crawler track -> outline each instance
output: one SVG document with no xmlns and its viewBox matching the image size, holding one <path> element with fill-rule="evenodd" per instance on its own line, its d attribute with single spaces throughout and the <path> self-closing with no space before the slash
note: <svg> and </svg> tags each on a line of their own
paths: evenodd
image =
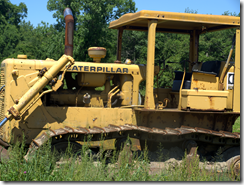
<svg viewBox="0 0 244 185">
<path fill-rule="evenodd" d="M 175 142 L 187 140 L 189 139 L 202 142 L 214 144 L 218 146 L 224 145 L 233 146 L 240 146 L 240 133 L 234 133 L 223 131 L 215 131 L 201 128 L 185 126 L 181 126 L 180 128 L 164 128 L 166 129 L 151 128 L 126 124 L 118 126 L 114 125 L 110 125 L 106 127 L 100 128 L 102 127 L 85 128 L 81 127 L 76 128 L 66 127 L 54 130 L 49 130 L 45 132 L 39 137 L 32 142 L 25 158 L 27 159 L 30 154 L 44 144 L 47 140 L 51 138 L 53 144 L 60 142 L 64 140 L 77 141 L 82 141 L 89 136 L 90 136 L 91 141 L 99 141 L 101 138 L 105 140 L 110 139 L 115 139 L 124 138 L 128 136 L 132 138 L 136 138 L 142 140 L 154 141 L 159 142 Z"/>
</svg>

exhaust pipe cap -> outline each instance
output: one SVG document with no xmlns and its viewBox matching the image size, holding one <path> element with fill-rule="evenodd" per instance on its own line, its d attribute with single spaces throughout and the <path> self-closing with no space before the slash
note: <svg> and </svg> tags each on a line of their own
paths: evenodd
<svg viewBox="0 0 244 185">
<path fill-rule="evenodd" d="M 73 16 L 72 12 L 70 8 L 65 8 L 64 13 L 64 18 L 68 15 L 72 15 Z"/>
</svg>

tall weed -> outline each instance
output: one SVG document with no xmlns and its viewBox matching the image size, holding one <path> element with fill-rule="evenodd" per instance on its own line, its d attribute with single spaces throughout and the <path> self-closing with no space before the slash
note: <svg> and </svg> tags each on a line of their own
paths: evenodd
<svg viewBox="0 0 244 185">
<path fill-rule="evenodd" d="M 106 151 L 101 147 L 99 153 L 95 153 L 90 149 L 89 138 L 77 153 L 74 153 L 69 144 L 66 151 L 59 158 L 57 151 L 53 151 L 50 140 L 34 153 L 28 162 L 23 158 L 26 153 L 26 149 L 24 147 L 24 143 L 17 143 L 9 148 L 10 157 L 9 161 L 3 161 L 0 165 L 0 180 L 3 181 L 227 181 L 238 180 L 230 177 L 225 174 L 221 174 L 214 170 L 210 172 L 203 169 L 199 170 L 199 160 L 197 157 L 195 161 L 189 163 L 186 155 L 180 163 L 175 163 L 169 164 L 169 166 L 157 174 L 151 174 L 150 169 L 150 164 L 147 147 L 141 153 L 135 152 L 133 153 L 132 160 L 127 160 L 128 153 L 125 151 Z M 159 160 L 163 160 L 164 154 L 159 151 Z M 118 164 L 119 155 L 124 156 L 123 160 Z"/>
</svg>

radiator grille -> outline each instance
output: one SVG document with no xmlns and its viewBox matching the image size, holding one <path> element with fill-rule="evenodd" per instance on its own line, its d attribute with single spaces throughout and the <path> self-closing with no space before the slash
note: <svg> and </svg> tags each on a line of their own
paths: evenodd
<svg viewBox="0 0 244 185">
<path fill-rule="evenodd" d="M 0 93 L 0 121 L 4 119 L 5 116 L 3 115 L 5 114 L 4 109 L 4 103 L 5 91 L 2 91 L 2 93 Z M 4 69 L 6 68 L 2 67 L 0 71 L 0 86 L 1 88 L 4 84 L 5 85 Z M 0 130 L 0 138 L 4 137 L 3 136 L 3 127 L 1 127 Z"/>
</svg>

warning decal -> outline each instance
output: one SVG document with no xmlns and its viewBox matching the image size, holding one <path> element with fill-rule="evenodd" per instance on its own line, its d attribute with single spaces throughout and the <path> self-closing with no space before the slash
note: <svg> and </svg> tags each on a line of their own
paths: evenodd
<svg viewBox="0 0 244 185">
<path fill-rule="evenodd" d="M 228 72 L 227 75 L 227 87 L 226 85 L 227 90 L 230 89 L 232 89 L 228 87 L 233 87 L 234 83 L 234 72 Z"/>
</svg>

